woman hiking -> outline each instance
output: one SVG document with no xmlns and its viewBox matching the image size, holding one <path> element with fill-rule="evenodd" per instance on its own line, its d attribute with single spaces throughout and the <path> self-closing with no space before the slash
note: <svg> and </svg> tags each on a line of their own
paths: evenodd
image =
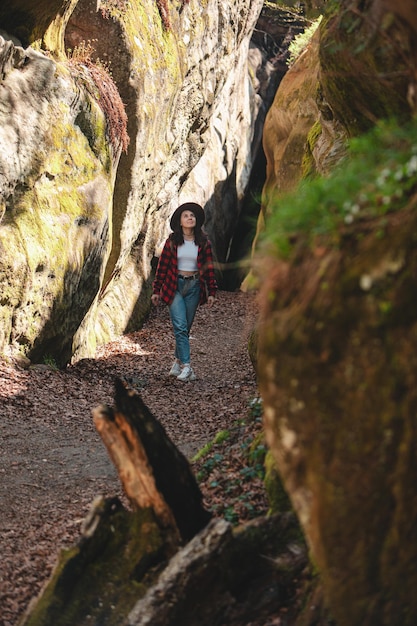
<svg viewBox="0 0 417 626">
<path fill-rule="evenodd" d="M 214 271 L 213 255 L 211 244 L 203 228 L 205 217 L 203 208 L 198 203 L 188 202 L 179 206 L 172 215 L 170 222 L 172 232 L 165 242 L 158 264 L 153 285 L 152 303 L 157 306 L 160 299 L 168 305 L 175 338 L 175 360 L 168 374 L 183 382 L 192 381 L 197 378 L 191 366 L 189 334 L 198 305 L 207 303 L 210 308 L 214 303 L 217 287 Z"/>
</svg>

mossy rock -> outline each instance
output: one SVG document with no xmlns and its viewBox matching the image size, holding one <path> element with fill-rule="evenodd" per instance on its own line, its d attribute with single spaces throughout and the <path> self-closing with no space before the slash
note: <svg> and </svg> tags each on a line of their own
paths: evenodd
<svg viewBox="0 0 417 626">
<path fill-rule="evenodd" d="M 377 238 L 378 220 L 366 224 L 364 231 L 344 240 L 338 250 L 311 251 L 300 246 L 291 264 L 280 262 L 265 288 L 265 294 L 275 293 L 275 301 L 266 295 L 260 350 L 259 370 L 260 388 L 265 405 L 267 439 L 276 459 L 287 490 L 295 507 L 321 574 L 332 610 L 340 626 L 370 625 L 390 626 L 395 623 L 411 626 L 417 621 L 417 603 L 414 591 L 417 581 L 416 558 L 417 507 L 414 495 L 414 479 L 417 469 L 415 446 L 415 407 L 417 403 L 417 310 L 412 296 L 417 275 L 417 216 L 414 207 L 386 218 L 386 238 Z"/>
<path fill-rule="evenodd" d="M 119 626 L 137 601 L 145 592 L 152 579 L 167 556 L 162 534 L 150 510 L 126 511 L 117 499 L 97 501 L 89 528 L 76 546 L 63 552 L 47 586 L 21 623 L 21 626 L 103 626 Z"/>
<path fill-rule="evenodd" d="M 287 493 L 284 487 L 274 458 L 271 452 L 268 450 L 265 460 L 265 476 L 264 481 L 270 507 L 269 514 L 282 513 L 293 510 L 293 508 Z"/>
<path fill-rule="evenodd" d="M 386 11 L 377 12 L 376 6 L 361 7 L 359 2 L 357 7 L 353 7 L 351 2 L 344 1 L 340 2 L 329 2 L 325 16 L 320 27 L 320 45 L 321 87 L 325 98 L 329 104 L 335 118 L 341 122 L 351 136 L 357 135 L 372 128 L 377 120 L 393 117 L 398 117 L 405 121 L 411 118 L 410 104 L 407 98 L 410 81 L 412 81 L 412 69 L 408 61 L 412 56 L 410 29 L 405 23 Z"/>
</svg>

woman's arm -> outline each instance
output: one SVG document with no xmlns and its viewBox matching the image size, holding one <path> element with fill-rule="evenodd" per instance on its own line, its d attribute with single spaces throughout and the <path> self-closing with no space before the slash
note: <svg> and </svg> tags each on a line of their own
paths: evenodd
<svg viewBox="0 0 417 626">
<path fill-rule="evenodd" d="M 213 302 L 218 288 L 217 283 L 215 278 L 214 265 L 213 254 L 211 244 L 208 240 L 205 247 L 205 257 L 204 270 L 203 277 L 207 285 L 208 293 L 208 297 L 209 301 Z"/>
<path fill-rule="evenodd" d="M 165 243 L 160 257 L 158 263 L 154 281 L 153 282 L 153 295 L 159 295 L 163 284 L 164 284 L 169 266 L 171 261 L 172 252 L 171 247 L 171 242 L 169 238 L 168 238 Z"/>
</svg>

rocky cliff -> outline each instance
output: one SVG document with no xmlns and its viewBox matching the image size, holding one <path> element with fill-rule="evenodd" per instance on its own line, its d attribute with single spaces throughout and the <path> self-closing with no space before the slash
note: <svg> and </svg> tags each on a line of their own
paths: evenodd
<svg viewBox="0 0 417 626">
<path fill-rule="evenodd" d="M 416 392 L 415 361 L 417 318 L 414 296 L 416 278 L 416 146 L 415 107 L 416 29 L 413 3 L 366 2 L 331 3 L 313 40 L 282 82 L 266 120 L 264 140 L 268 165 L 263 208 L 266 227 L 258 257 L 263 284 L 259 344 L 259 375 L 261 392 L 265 402 L 265 427 L 267 439 L 309 542 L 312 558 L 324 582 L 326 601 L 338 626 L 413 625 L 417 618 L 415 594 L 417 507 L 413 482 L 417 467 L 414 453 Z M 390 125 L 381 124 L 387 117 L 396 121 Z"/>
<path fill-rule="evenodd" d="M 404 121 L 409 119 L 415 109 L 415 49 L 412 7 L 407 15 L 406 2 L 399 4 L 374 0 L 364 12 L 356 1 L 349 7 L 330 2 L 320 26 L 298 59 L 285 75 L 266 118 L 263 139 L 267 163 L 267 170 L 262 209 L 267 212 L 270 204 L 275 202 L 278 195 L 293 189 L 300 180 L 317 174 L 324 175 L 332 171 L 345 153 L 346 140 L 370 129 L 378 120 L 395 116 Z"/>
<path fill-rule="evenodd" d="M 59 364 L 94 354 L 95 347 L 128 329 L 139 326 L 148 309 L 152 260 L 166 235 L 168 218 L 179 202 L 192 198 L 206 207 L 208 229 L 220 262 L 225 259 L 256 153 L 254 138 L 256 122 L 262 104 L 256 73 L 264 62 L 259 56 L 249 68 L 249 41 L 263 4 L 261 0 L 191 2 L 138 2 L 81 0 L 69 2 L 36 2 L 17 0 L 12 10 L 0 8 L 1 49 L 0 168 L 1 322 L 0 349 L 11 354 L 23 354 L 36 361 L 48 355 Z"/>
</svg>

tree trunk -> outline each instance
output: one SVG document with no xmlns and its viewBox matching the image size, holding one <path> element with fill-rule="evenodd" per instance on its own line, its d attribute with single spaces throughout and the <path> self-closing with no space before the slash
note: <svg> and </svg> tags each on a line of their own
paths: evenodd
<svg viewBox="0 0 417 626">
<path fill-rule="evenodd" d="M 93 412 L 94 423 L 106 446 L 110 456 L 117 469 L 124 489 L 133 506 L 141 508 L 151 507 L 163 528 L 170 528 L 173 533 L 178 532 L 182 541 L 187 542 L 209 522 L 211 515 L 202 507 L 202 497 L 187 460 L 171 441 L 159 421 L 152 415 L 137 392 L 127 388 L 121 381 L 117 379 L 115 399 L 116 410 L 101 406 Z"/>
</svg>

